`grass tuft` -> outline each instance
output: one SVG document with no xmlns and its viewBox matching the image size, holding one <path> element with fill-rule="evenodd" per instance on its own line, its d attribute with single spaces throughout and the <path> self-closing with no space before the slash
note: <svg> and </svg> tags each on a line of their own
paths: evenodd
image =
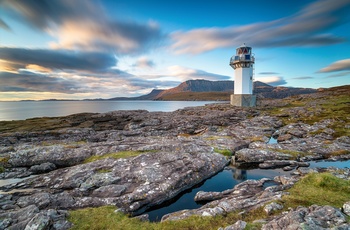
<svg viewBox="0 0 350 230">
<path fill-rule="evenodd" d="M 333 175 L 329 173 L 311 173 L 306 176 L 296 183 L 288 192 L 290 192 L 290 195 L 284 196 L 283 199 L 286 202 L 285 207 L 290 207 L 294 208 L 301 205 L 304 206 L 309 206 L 313 204 L 322 205 L 329 205 L 334 206 L 339 208 L 346 202 L 350 200 L 350 181 L 338 178 Z"/>
<path fill-rule="evenodd" d="M 110 153 L 103 155 L 98 155 L 92 156 L 86 159 L 85 159 L 84 163 L 88 163 L 93 162 L 95 161 L 104 159 L 109 158 L 117 159 L 124 158 L 134 157 L 146 152 L 153 152 L 151 151 L 121 151 L 119 152 Z"/>
<path fill-rule="evenodd" d="M 232 156 L 233 152 L 231 150 L 227 149 L 223 149 L 217 148 L 215 146 L 214 151 L 215 152 L 221 154 L 228 157 Z"/>
</svg>

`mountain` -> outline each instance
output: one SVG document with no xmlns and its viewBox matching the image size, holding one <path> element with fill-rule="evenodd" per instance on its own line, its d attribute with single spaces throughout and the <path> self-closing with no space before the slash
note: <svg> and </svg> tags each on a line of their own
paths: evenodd
<svg viewBox="0 0 350 230">
<path fill-rule="evenodd" d="M 231 91 L 233 90 L 233 86 L 232 81 L 218 81 L 198 80 L 189 80 L 182 83 L 178 86 L 164 91 L 159 94 L 158 97 L 161 97 L 165 95 L 183 92 L 216 92 Z"/>
<path fill-rule="evenodd" d="M 234 88 L 234 81 L 219 81 L 197 80 L 188 80 L 173 88 L 165 90 L 161 90 L 155 89 L 149 94 L 137 97 L 129 98 L 121 97 L 108 99 L 110 100 L 229 100 L 231 94 L 233 94 Z M 262 82 L 256 81 L 254 84 L 254 88 L 253 92 L 261 98 L 284 98 L 290 96 L 301 94 L 307 94 L 317 92 L 317 89 L 305 88 L 279 87 L 274 87 L 270 85 L 266 84 Z"/>
<path fill-rule="evenodd" d="M 136 97 L 118 97 L 107 99 L 110 100 L 155 100 L 158 96 L 158 95 L 164 91 L 166 90 L 153 89 L 149 94 L 144 95 Z"/>
</svg>

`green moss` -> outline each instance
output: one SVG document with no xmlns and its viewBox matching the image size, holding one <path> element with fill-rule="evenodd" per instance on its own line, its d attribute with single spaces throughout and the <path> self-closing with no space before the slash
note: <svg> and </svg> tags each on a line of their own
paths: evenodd
<svg viewBox="0 0 350 230">
<path fill-rule="evenodd" d="M 64 145 L 65 148 L 77 148 L 81 146 L 86 144 L 87 142 L 88 141 L 80 140 L 82 141 L 78 141 L 65 144 Z"/>
<path fill-rule="evenodd" d="M 7 164 L 9 159 L 11 158 L 9 157 L 0 157 L 0 165 Z"/>
<path fill-rule="evenodd" d="M 113 171 L 110 169 L 101 169 L 96 172 L 98 173 L 107 173 Z"/>
<path fill-rule="evenodd" d="M 232 139 L 232 136 L 210 136 L 203 139 L 210 141 L 213 140 L 213 141 L 223 139 Z"/>
<path fill-rule="evenodd" d="M 342 136 L 350 136 L 350 129 L 346 128 L 345 125 L 350 123 L 350 117 L 347 115 L 350 114 L 350 87 L 347 86 L 342 89 L 330 89 L 326 90 L 329 95 L 325 94 L 324 96 L 316 98 L 303 98 L 297 99 L 294 97 L 284 99 L 284 102 L 286 102 L 286 106 L 276 107 L 262 108 L 261 110 L 270 115 L 276 116 L 280 116 L 280 118 L 283 122 L 284 125 L 297 122 L 301 122 L 312 125 L 316 122 L 319 122 L 328 119 L 332 119 L 332 124 L 327 127 L 332 128 L 335 132 L 332 137 L 336 138 Z M 309 113 L 302 114 L 298 114 L 298 116 L 288 116 L 290 108 L 301 107 L 306 109 Z M 321 130 L 310 134 L 318 134 L 323 131 Z"/>
<path fill-rule="evenodd" d="M 8 160 L 11 158 L 8 157 L 0 157 L 0 173 L 1 173 L 5 172 L 5 168 L 8 164 Z"/>
<path fill-rule="evenodd" d="M 300 157 L 304 157 L 305 156 L 310 155 L 310 154 L 303 152 L 290 150 L 282 149 L 273 149 L 276 151 L 281 153 L 288 154 L 292 156 L 292 159 L 296 159 Z"/>
<path fill-rule="evenodd" d="M 214 152 L 221 154 L 225 156 L 232 156 L 233 152 L 231 150 L 227 149 L 214 148 Z"/>
<path fill-rule="evenodd" d="M 254 136 L 247 138 L 250 140 L 248 141 L 255 142 L 265 142 L 264 137 L 265 136 Z"/>
<path fill-rule="evenodd" d="M 350 200 L 350 181 L 345 180 L 338 178 L 333 175 L 329 173 L 313 173 L 307 175 L 299 181 L 290 189 L 288 191 L 291 195 L 284 196 L 283 199 L 286 202 L 285 207 L 292 207 L 294 208 L 298 206 L 309 206 L 313 204 L 322 205 L 329 205 L 334 206 L 340 208 L 345 202 Z"/>
<path fill-rule="evenodd" d="M 94 162 L 95 161 L 104 159 L 108 158 L 112 158 L 116 159 L 125 158 L 134 157 L 146 152 L 155 152 L 153 151 L 121 151 L 119 152 L 110 153 L 103 155 L 98 155 L 92 156 L 86 159 L 85 159 L 84 163 Z"/>
</svg>

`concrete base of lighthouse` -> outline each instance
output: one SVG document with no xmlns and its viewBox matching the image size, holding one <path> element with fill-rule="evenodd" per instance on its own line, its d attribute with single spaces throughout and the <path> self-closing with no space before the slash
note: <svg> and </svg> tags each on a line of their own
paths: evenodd
<svg viewBox="0 0 350 230">
<path fill-rule="evenodd" d="M 232 94 L 230 97 L 230 104 L 234 106 L 247 107 L 255 107 L 256 105 L 256 95 L 248 94 Z"/>
</svg>

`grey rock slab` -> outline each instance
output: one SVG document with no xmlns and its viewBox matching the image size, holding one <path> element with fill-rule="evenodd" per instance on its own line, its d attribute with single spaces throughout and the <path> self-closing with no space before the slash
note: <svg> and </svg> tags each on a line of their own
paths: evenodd
<svg viewBox="0 0 350 230">
<path fill-rule="evenodd" d="M 293 157 L 291 155 L 282 153 L 275 151 L 267 149 L 254 149 L 247 148 L 239 150 L 235 154 L 235 158 L 236 162 L 258 163 L 262 163 L 269 160 L 289 160 Z"/>
<path fill-rule="evenodd" d="M 55 164 L 48 162 L 44 163 L 41 163 L 43 164 L 31 166 L 29 170 L 35 174 L 37 174 L 49 172 L 55 170 L 57 168 Z"/>
<path fill-rule="evenodd" d="M 280 229 L 329 229 L 346 224 L 346 218 L 344 214 L 338 209 L 330 206 L 321 206 L 313 205 L 308 208 L 304 207 L 300 207 L 295 210 L 290 211 L 279 216 L 270 221 L 262 227 L 263 230 Z"/>
<path fill-rule="evenodd" d="M 158 152 L 142 154 L 136 157 L 123 159 L 116 159 L 110 158 L 57 170 L 51 172 L 26 181 L 26 188 L 45 188 L 56 192 L 50 195 L 40 193 L 33 195 L 21 197 L 18 204 L 24 207 L 37 200 L 41 207 L 48 206 L 46 207 L 66 209 L 92 206 L 98 206 L 110 204 L 115 205 L 129 212 L 133 212 L 145 206 L 151 206 L 162 202 L 175 196 L 182 191 L 195 185 L 215 174 L 224 168 L 228 161 L 225 157 L 217 153 L 212 152 L 202 153 L 180 153 Z M 44 195 L 49 197 L 44 199 Z"/>
</svg>

